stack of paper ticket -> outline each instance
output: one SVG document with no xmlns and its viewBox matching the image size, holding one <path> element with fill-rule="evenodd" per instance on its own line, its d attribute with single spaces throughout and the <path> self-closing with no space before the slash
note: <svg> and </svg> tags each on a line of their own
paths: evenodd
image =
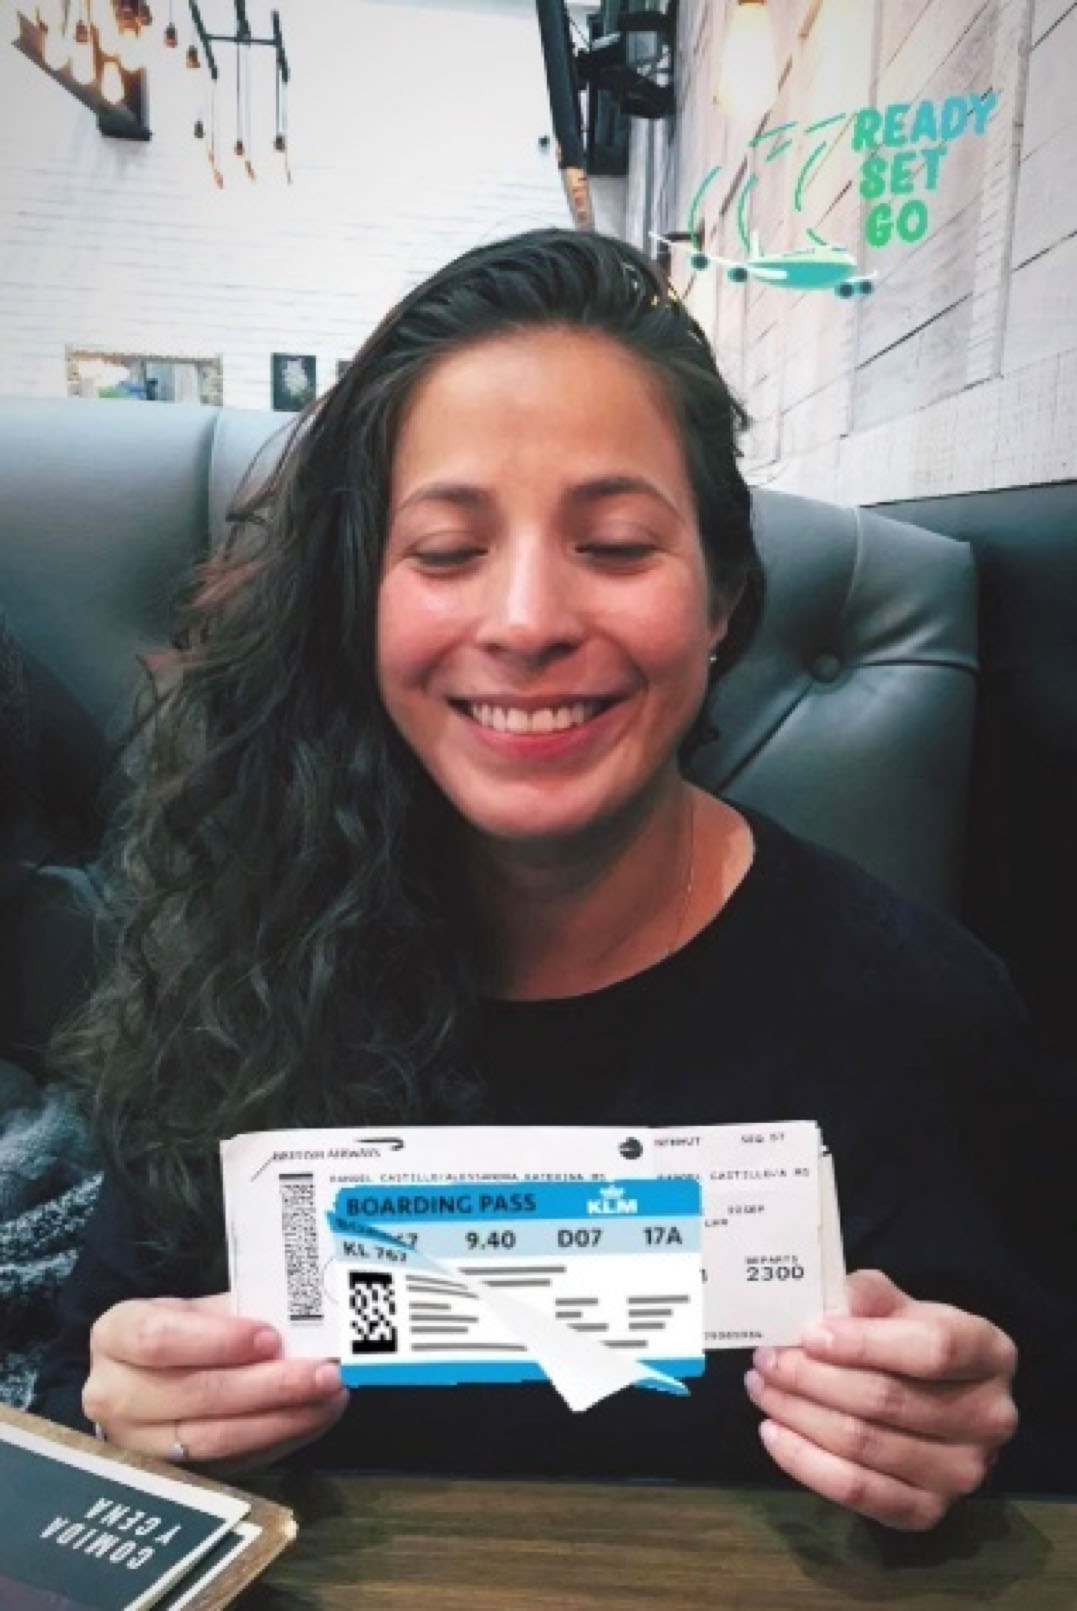
<svg viewBox="0 0 1077 1611">
<path fill-rule="evenodd" d="M 412 1128 L 377 1135 L 343 1129 L 267 1132 L 236 1137 L 221 1145 L 232 1293 L 236 1311 L 274 1324 L 293 1356 L 340 1358 L 347 1385 L 453 1385 L 465 1382 L 551 1381 L 573 1409 L 581 1410 L 628 1385 L 684 1393 L 684 1379 L 701 1374 L 705 1350 L 793 1344 L 812 1320 L 843 1307 L 844 1269 L 833 1169 L 815 1122 L 797 1121 L 776 1125 L 646 1129 L 520 1127 Z"/>
</svg>

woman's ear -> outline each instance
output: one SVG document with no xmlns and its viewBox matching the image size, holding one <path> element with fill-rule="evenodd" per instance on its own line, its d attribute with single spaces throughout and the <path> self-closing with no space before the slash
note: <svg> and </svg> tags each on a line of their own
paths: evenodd
<svg viewBox="0 0 1077 1611">
<path fill-rule="evenodd" d="M 730 622 L 744 592 L 744 584 L 740 583 L 733 588 L 713 589 L 709 620 L 710 654 L 714 656 L 727 634 Z"/>
</svg>

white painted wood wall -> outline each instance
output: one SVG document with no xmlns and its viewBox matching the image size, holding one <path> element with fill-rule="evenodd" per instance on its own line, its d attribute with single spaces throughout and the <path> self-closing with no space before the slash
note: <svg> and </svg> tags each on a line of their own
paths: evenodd
<svg viewBox="0 0 1077 1611">
<path fill-rule="evenodd" d="M 801 128 L 836 111 L 995 89 L 1001 102 L 984 135 L 953 140 L 930 201 L 930 226 L 922 242 L 873 250 L 862 241 L 866 204 L 859 192 L 859 163 L 846 136 L 813 171 L 803 215 L 797 219 L 791 201 L 803 146 L 768 165 L 757 152 L 754 222 L 768 248 L 800 246 L 806 217 L 824 237 L 855 246 L 865 267 L 879 272 L 877 295 L 845 302 L 828 293 L 732 284 L 712 268 L 693 277 L 684 253 L 674 257 L 674 279 L 713 340 L 720 365 L 755 417 L 747 454 L 751 480 L 842 501 L 865 503 L 1073 478 L 1077 463 L 1077 0 L 767 0 L 778 30 L 784 77 L 768 125 L 795 119 Z M 724 24 L 735 0 L 682 0 L 678 45 L 679 110 L 672 139 L 659 154 L 653 216 L 657 227 L 684 227 L 692 191 L 711 164 L 724 165 L 704 207 L 709 247 L 739 257 L 735 210 L 750 129 L 735 129 L 713 103 Z M 647 225 L 642 205 L 646 131 L 638 138 L 627 211 L 629 231 L 641 242 Z"/>
<path fill-rule="evenodd" d="M 259 181 L 251 186 L 228 151 L 224 191 L 213 185 L 203 149 L 193 140 L 192 74 L 150 69 L 152 142 L 144 145 L 102 138 L 91 114 L 7 44 L 15 34 L 13 0 L 0 1 L 0 395 L 64 395 L 66 346 L 222 358 L 225 403 L 268 408 L 272 351 L 315 354 L 321 391 L 393 301 L 426 274 L 474 244 L 532 226 L 571 223 L 553 151 L 541 152 L 537 139 L 551 130 L 534 0 L 271 0 L 280 11 L 294 77 L 288 114 L 295 185 L 285 188 L 273 152 L 271 54 L 263 51 L 262 105 L 253 155 Z M 230 0 L 202 0 L 207 27 L 222 32 L 235 13 Z M 266 32 L 270 0 L 249 0 L 254 33 Z M 226 92 L 221 144 L 234 140 Z M 221 48 L 222 74 L 231 72 L 232 52 Z"/>
</svg>

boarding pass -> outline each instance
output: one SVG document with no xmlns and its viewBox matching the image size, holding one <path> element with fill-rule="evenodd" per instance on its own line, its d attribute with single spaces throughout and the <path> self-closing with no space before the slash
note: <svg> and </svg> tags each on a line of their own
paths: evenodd
<svg viewBox="0 0 1077 1611">
<path fill-rule="evenodd" d="M 391 1134 L 339 1129 L 271 1131 L 235 1137 L 221 1146 L 232 1297 L 238 1314 L 257 1316 L 278 1328 L 290 1356 L 341 1358 L 350 1383 L 404 1384 L 424 1357 L 452 1352 L 459 1382 L 550 1377 L 559 1347 L 571 1353 L 585 1380 L 624 1382 L 626 1359 L 642 1384 L 635 1361 L 673 1361 L 670 1377 L 688 1377 L 701 1350 L 794 1344 L 813 1318 L 844 1307 L 844 1272 L 834 1171 L 815 1122 L 800 1120 L 782 1124 L 715 1124 L 662 1129 L 571 1126 L 401 1128 Z M 628 1299 L 651 1291 L 619 1241 L 589 1235 L 618 1216 L 588 1210 L 610 1185 L 628 1194 L 631 1181 L 638 1186 L 633 1256 L 647 1264 L 647 1280 L 674 1273 L 700 1328 L 690 1336 L 685 1322 L 654 1353 L 643 1331 L 639 1348 L 628 1349 L 629 1332 L 588 1332 L 589 1316 L 562 1313 L 557 1297 L 617 1302 L 628 1325 Z M 416 1283 L 455 1282 L 481 1322 L 451 1338 L 473 1347 L 415 1348 Z M 490 1277 L 551 1261 L 555 1251 L 566 1265 L 549 1287 L 491 1287 Z M 672 1215 L 659 1194 L 687 1181 L 698 1195 L 694 1213 Z M 558 1198 L 537 1188 L 558 1185 L 584 1189 L 581 1197 Z M 442 1213 L 429 1208 L 451 1188 L 462 1194 Z M 675 1221 L 679 1239 L 643 1236 Z M 490 1207 L 500 1192 L 508 1208 Z M 696 1215 L 692 1241 L 683 1233 Z M 559 1376 L 573 1377 L 572 1359 Z M 620 1375 L 608 1364 L 620 1355 Z"/>
<path fill-rule="evenodd" d="M 568 1401 L 596 1400 L 627 1382 L 666 1387 L 692 1374 L 701 1350 L 791 1344 L 820 1313 L 843 1308 L 844 1270 L 833 1169 L 815 1122 L 665 1128 L 561 1127 L 419 1127 L 379 1133 L 351 1129 L 265 1132 L 232 1138 L 221 1146 L 231 1282 L 235 1310 L 276 1325 L 291 1356 L 341 1358 L 348 1384 L 395 1385 L 439 1381 L 553 1380 Z M 639 1322 L 664 1317 L 629 1315 L 630 1299 L 662 1296 L 678 1296 L 676 1323 L 651 1333 Z M 418 1317 L 451 1313 L 475 1316 L 458 1332 L 417 1330 Z M 691 1212 L 676 1192 L 679 1182 L 694 1193 Z M 417 1293 L 441 1282 L 449 1298 Z M 530 1266 L 565 1265 L 529 1275 Z M 434 1350 L 429 1342 L 460 1344 Z"/>
</svg>

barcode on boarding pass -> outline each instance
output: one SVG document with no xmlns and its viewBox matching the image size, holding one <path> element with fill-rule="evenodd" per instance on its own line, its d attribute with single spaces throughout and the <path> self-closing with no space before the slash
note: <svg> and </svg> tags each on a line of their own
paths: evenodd
<svg viewBox="0 0 1077 1611">
<path fill-rule="evenodd" d="M 389 1272 L 360 1271 L 351 1268 L 347 1271 L 349 1312 L 349 1358 L 373 1354 L 395 1354 L 399 1347 L 397 1320 L 397 1305 L 394 1276 Z"/>
<path fill-rule="evenodd" d="M 290 1322 L 320 1322 L 323 1318 L 322 1284 L 319 1276 L 318 1245 L 314 1177 L 311 1172 L 279 1175 L 288 1317 Z"/>
</svg>

